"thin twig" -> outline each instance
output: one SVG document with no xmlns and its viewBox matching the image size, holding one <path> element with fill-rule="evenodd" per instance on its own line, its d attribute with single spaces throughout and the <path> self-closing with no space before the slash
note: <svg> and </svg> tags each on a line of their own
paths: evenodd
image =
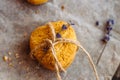
<svg viewBox="0 0 120 80">
<path fill-rule="evenodd" d="M 107 43 L 105 43 L 104 48 L 103 46 L 102 52 L 101 52 L 99 57 L 98 58 L 96 65 L 98 65 L 101 58 L 107 45 Z"/>
</svg>

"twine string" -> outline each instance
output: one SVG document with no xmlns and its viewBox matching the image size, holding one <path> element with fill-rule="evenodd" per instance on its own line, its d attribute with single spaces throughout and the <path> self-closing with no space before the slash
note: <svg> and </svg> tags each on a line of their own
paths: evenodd
<svg viewBox="0 0 120 80">
<path fill-rule="evenodd" d="M 48 25 L 49 28 L 51 29 L 53 42 L 55 42 L 56 38 L 56 36 L 55 29 L 54 29 L 52 24 L 49 22 Z"/>
<path fill-rule="evenodd" d="M 53 44 L 55 45 L 59 43 L 71 43 L 76 45 L 82 49 L 88 57 L 90 63 L 94 71 L 96 78 L 96 80 L 99 80 L 98 74 L 96 68 L 90 55 L 82 45 L 80 45 L 80 43 L 78 41 L 69 39 L 60 38 L 56 40 L 59 40 L 55 43 Z"/>
<path fill-rule="evenodd" d="M 56 62 L 57 62 L 57 66 L 59 66 L 63 72 L 64 71 L 66 74 L 66 71 L 62 66 L 60 62 L 59 62 L 57 57 L 56 54 L 54 46 L 51 40 L 47 39 L 51 44 L 52 46 L 51 45 L 52 55 L 53 55 Z"/>
<path fill-rule="evenodd" d="M 74 40 L 70 39 L 62 38 L 57 38 L 56 40 L 56 36 L 55 31 L 53 26 L 49 21 L 48 26 L 51 30 L 50 30 L 52 34 L 52 40 L 48 39 L 45 39 L 46 41 L 50 43 L 51 47 L 52 54 L 55 60 L 55 67 L 57 74 L 57 78 L 58 80 L 62 80 L 62 77 L 61 79 L 59 68 L 66 73 L 66 71 L 62 66 L 57 57 L 56 54 L 54 46 L 59 43 L 69 43 L 74 44 L 82 49 L 88 57 L 89 61 L 89 62 L 91 65 L 94 71 L 95 77 L 96 75 L 96 80 L 99 80 L 98 74 L 96 68 L 90 55 L 85 48 L 81 45 L 80 45 L 79 41 Z M 43 45 L 45 44 L 39 44 L 36 48 L 32 50 L 30 54 L 32 58 L 33 54 L 33 50 L 34 52 L 37 48 L 38 49 Z"/>
<path fill-rule="evenodd" d="M 57 80 L 62 80 L 62 79 L 59 73 L 60 73 L 59 70 L 58 66 L 55 62 L 55 66 L 57 74 Z"/>
</svg>

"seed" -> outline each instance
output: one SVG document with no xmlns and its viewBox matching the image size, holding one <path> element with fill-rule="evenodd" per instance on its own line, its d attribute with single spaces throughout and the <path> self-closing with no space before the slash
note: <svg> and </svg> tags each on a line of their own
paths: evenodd
<svg viewBox="0 0 120 80">
<path fill-rule="evenodd" d="M 76 25 L 73 23 L 69 24 L 72 25 Z"/>
<path fill-rule="evenodd" d="M 111 31 L 112 29 L 113 28 L 109 26 L 108 28 L 107 26 L 107 31 Z"/>
<path fill-rule="evenodd" d="M 106 35 L 103 40 L 103 41 L 108 42 L 110 39 L 109 35 Z"/>
<path fill-rule="evenodd" d="M 56 35 L 57 38 L 61 38 L 61 36 L 58 32 Z"/>
<path fill-rule="evenodd" d="M 99 21 L 96 21 L 95 25 L 98 26 L 99 26 Z"/>
<path fill-rule="evenodd" d="M 49 50 L 50 46 L 48 45 L 47 45 L 43 47 L 43 51 L 46 52 Z"/>
<path fill-rule="evenodd" d="M 70 19 L 69 24 L 71 25 L 75 25 Z"/>
<path fill-rule="evenodd" d="M 110 31 L 109 32 L 108 30 L 107 35 L 110 35 Z"/>
<path fill-rule="evenodd" d="M 66 30 L 67 28 L 67 26 L 63 24 L 62 26 L 62 30 Z"/>
<path fill-rule="evenodd" d="M 109 19 L 107 22 L 107 25 L 112 26 L 110 25 L 114 25 L 114 20 L 113 19 Z"/>
</svg>

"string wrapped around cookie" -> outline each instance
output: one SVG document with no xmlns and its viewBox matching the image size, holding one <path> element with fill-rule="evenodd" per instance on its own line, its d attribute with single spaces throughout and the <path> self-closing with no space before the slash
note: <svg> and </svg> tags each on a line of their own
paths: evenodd
<svg viewBox="0 0 120 80">
<path fill-rule="evenodd" d="M 64 21 L 59 21 L 55 22 L 50 22 L 47 24 L 43 26 L 36 28 L 32 33 L 30 39 L 30 44 L 31 52 L 30 54 L 32 58 L 34 58 L 44 67 L 51 70 L 56 70 L 57 74 L 57 76 L 58 80 L 62 80 L 62 79 L 59 73 L 60 71 L 64 71 L 66 74 L 66 70 L 64 69 L 68 68 L 73 61 L 75 57 L 76 53 L 76 50 L 77 52 L 78 48 L 80 48 L 85 52 L 88 57 L 89 60 L 93 68 L 96 78 L 96 80 L 99 80 L 98 76 L 97 71 L 93 62 L 92 59 L 87 51 L 80 45 L 79 41 L 77 41 L 76 35 L 74 30 L 71 26 L 71 25 Z"/>
</svg>

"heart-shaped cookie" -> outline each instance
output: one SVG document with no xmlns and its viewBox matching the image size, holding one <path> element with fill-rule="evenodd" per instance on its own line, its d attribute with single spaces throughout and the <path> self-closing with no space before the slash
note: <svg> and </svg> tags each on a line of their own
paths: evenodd
<svg viewBox="0 0 120 80">
<path fill-rule="evenodd" d="M 32 33 L 30 37 L 30 48 L 32 52 L 33 50 L 32 54 L 36 60 L 46 68 L 51 70 L 55 70 L 55 60 L 53 55 L 52 54 L 51 47 L 50 43 L 45 40 L 47 39 L 51 40 L 53 39 L 52 36 L 53 35 L 49 26 L 50 25 L 45 24 L 45 25 L 39 27 L 35 29 Z M 74 44 L 68 43 L 61 43 L 63 42 L 59 43 L 55 45 L 54 46 L 56 54 L 55 54 L 59 62 L 62 66 L 64 69 L 68 68 L 73 61 L 76 54 L 77 48 L 78 47 Z M 59 21 L 55 22 L 51 22 L 52 25 L 54 29 L 56 36 L 55 38 L 57 39 L 58 38 L 62 38 L 74 40 L 77 40 L 75 32 L 71 25 L 68 25 L 68 23 L 64 21 Z M 38 46 L 41 45 L 40 47 Z"/>
</svg>

